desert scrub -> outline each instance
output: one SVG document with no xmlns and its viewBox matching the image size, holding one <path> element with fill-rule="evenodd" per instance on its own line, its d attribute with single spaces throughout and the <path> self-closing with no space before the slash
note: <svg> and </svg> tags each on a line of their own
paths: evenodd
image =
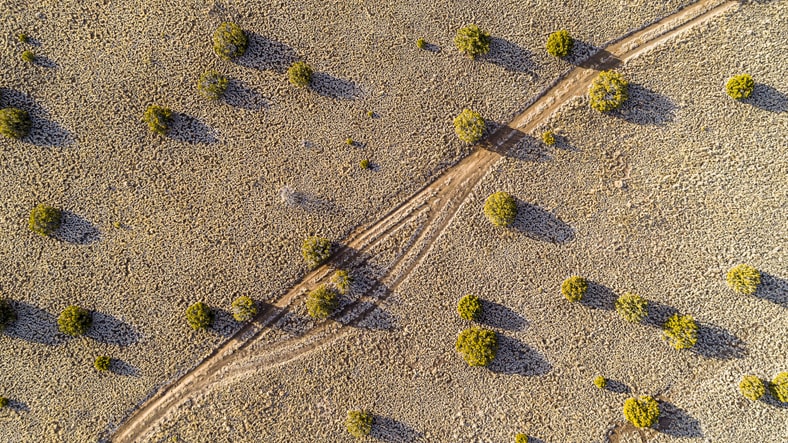
<svg viewBox="0 0 788 443">
<path fill-rule="evenodd" d="M 594 385 L 598 388 L 600 389 L 604 389 L 607 385 L 607 380 L 605 377 L 601 376 L 597 376 L 593 381 Z"/>
<path fill-rule="evenodd" d="M 60 227 L 62 218 L 62 211 L 58 209 L 42 203 L 33 208 L 30 214 L 28 226 L 30 230 L 42 236 L 50 236 Z"/>
<path fill-rule="evenodd" d="M 470 24 L 458 30 L 454 40 L 456 47 L 463 53 L 473 59 L 480 55 L 486 54 L 490 51 L 491 38 L 490 34 L 481 30 L 476 24 Z"/>
<path fill-rule="evenodd" d="M 213 313 L 207 304 L 203 302 L 197 302 L 188 307 L 186 311 L 186 316 L 187 322 L 192 329 L 194 330 L 207 329 L 213 322 Z"/>
<path fill-rule="evenodd" d="M 359 167 L 362 169 L 369 169 L 370 167 L 370 162 L 368 159 L 364 159 L 359 162 Z"/>
<path fill-rule="evenodd" d="M 563 281 L 561 288 L 561 293 L 571 302 L 575 302 L 580 301 L 587 291 L 588 289 L 588 284 L 585 278 L 578 276 L 571 276 Z"/>
<path fill-rule="evenodd" d="M 78 306 L 72 305 L 62 311 L 57 321 L 59 331 L 72 337 L 80 336 L 86 334 L 92 323 L 92 318 L 90 312 L 87 310 Z"/>
<path fill-rule="evenodd" d="M 6 137 L 16 139 L 20 139 L 24 137 L 29 133 L 31 126 L 31 121 L 28 112 L 17 108 L 7 108 L 0 110 L 0 134 Z"/>
<path fill-rule="evenodd" d="M 316 319 L 325 319 L 333 313 L 338 304 L 336 291 L 329 287 L 323 284 L 310 291 L 307 297 L 306 304 L 308 315 Z"/>
<path fill-rule="evenodd" d="M 672 316 L 664 323 L 663 328 L 664 335 L 670 345 L 678 350 L 690 348 L 695 345 L 698 339 L 698 326 L 694 319 L 691 315 L 681 315 L 677 313 Z"/>
<path fill-rule="evenodd" d="M 225 60 L 230 60 L 239 57 L 245 53 L 248 44 L 248 40 L 246 34 L 241 27 L 234 23 L 230 22 L 223 22 L 215 31 L 212 38 L 214 52 L 221 58 Z"/>
<path fill-rule="evenodd" d="M 646 299 L 634 293 L 625 293 L 618 298 L 615 303 L 615 308 L 620 316 L 629 322 L 638 323 L 647 316 L 647 307 L 648 303 Z"/>
<path fill-rule="evenodd" d="M 416 45 L 418 49 L 425 49 L 427 45 L 427 44 L 424 38 L 420 38 L 416 41 Z"/>
<path fill-rule="evenodd" d="M 24 62 L 29 63 L 33 63 L 35 60 L 35 54 L 30 50 L 26 50 L 22 52 L 20 57 Z"/>
<path fill-rule="evenodd" d="M 482 305 L 480 299 L 476 296 L 472 294 L 468 294 L 460 299 L 457 306 L 457 312 L 461 318 L 470 321 L 477 320 L 481 316 L 482 310 Z"/>
<path fill-rule="evenodd" d="M 172 111 L 170 109 L 156 105 L 150 105 L 146 110 L 143 116 L 143 120 L 147 123 L 150 130 L 156 133 L 163 135 L 167 132 L 172 115 Z"/>
<path fill-rule="evenodd" d="M 4 330 L 8 326 L 13 323 L 16 319 L 16 313 L 11 304 L 8 300 L 4 298 L 0 298 L 0 331 Z"/>
<path fill-rule="evenodd" d="M 548 146 L 552 146 L 556 144 L 556 141 L 555 136 L 553 132 L 548 130 L 543 133 L 541 137 L 544 144 Z"/>
<path fill-rule="evenodd" d="M 298 87 L 307 87 L 311 81 L 313 73 L 313 69 L 309 65 L 304 62 L 299 61 L 292 64 L 287 71 L 288 79 L 290 83 Z"/>
<path fill-rule="evenodd" d="M 491 223 L 496 226 L 505 227 L 510 226 L 515 220 L 517 213 L 517 206 L 514 197 L 508 193 L 503 191 L 499 191 L 490 195 L 486 200 L 483 209 L 484 214 Z"/>
<path fill-rule="evenodd" d="M 231 304 L 232 315 L 235 320 L 239 322 L 244 322 L 252 319 L 257 313 L 257 307 L 254 301 L 249 296 L 238 296 Z"/>
<path fill-rule="evenodd" d="M 214 70 L 210 70 L 203 73 L 199 78 L 197 84 L 198 92 L 205 97 L 212 100 L 217 100 L 223 96 L 228 86 L 229 82 L 227 77 Z"/>
<path fill-rule="evenodd" d="M 551 55 L 557 57 L 566 57 L 572 50 L 574 43 L 574 39 L 572 38 L 567 30 L 560 30 L 550 34 L 547 40 L 546 45 L 547 52 Z"/>
<path fill-rule="evenodd" d="M 730 269 L 726 276 L 727 285 L 736 292 L 747 295 L 751 295 L 756 292 L 761 280 L 760 272 L 754 267 L 747 264 L 740 264 Z"/>
<path fill-rule="evenodd" d="M 344 270 L 338 270 L 331 276 L 330 281 L 331 283 L 338 293 L 343 295 L 347 293 L 353 281 L 348 271 Z"/>
<path fill-rule="evenodd" d="M 325 262 L 331 255 L 333 243 L 327 238 L 315 236 L 311 236 L 303 241 L 301 252 L 304 259 L 311 267 L 315 267 Z"/>
<path fill-rule="evenodd" d="M 495 358 L 497 351 L 497 336 L 496 332 L 492 330 L 474 327 L 462 331 L 458 336 L 456 343 L 456 350 L 461 354 L 468 365 L 473 366 L 488 366 Z"/>
<path fill-rule="evenodd" d="M 9 405 L 10 402 L 9 399 L 3 396 L 0 396 L 0 408 L 4 408 Z"/>
<path fill-rule="evenodd" d="M 656 400 L 649 396 L 641 396 L 638 398 L 630 398 L 625 401 L 623 409 L 624 417 L 635 426 L 639 428 L 647 428 L 652 426 L 657 420 L 660 414 L 660 409 Z"/>
<path fill-rule="evenodd" d="M 522 433 L 518 433 L 515 437 L 515 443 L 528 443 L 528 437 L 527 435 Z"/>
<path fill-rule="evenodd" d="M 731 77 L 726 84 L 726 93 L 731 97 L 738 100 L 749 98 L 753 92 L 755 84 L 752 78 L 749 74 L 742 74 Z"/>
<path fill-rule="evenodd" d="M 755 401 L 760 399 L 765 393 L 766 389 L 762 380 L 756 376 L 752 375 L 748 375 L 743 377 L 739 385 L 739 392 L 746 398 Z"/>
<path fill-rule="evenodd" d="M 362 438 L 369 435 L 371 432 L 373 420 L 373 415 L 367 411 L 359 410 L 348 410 L 347 417 L 345 423 L 347 430 L 353 437 Z"/>
<path fill-rule="evenodd" d="M 612 70 L 600 72 L 598 76 L 593 81 L 589 90 L 590 106 L 594 109 L 600 112 L 607 112 L 612 111 L 620 107 L 628 98 L 628 83 L 620 73 Z"/>
<path fill-rule="evenodd" d="M 110 367 L 111 359 L 109 356 L 99 356 L 95 359 L 94 364 L 94 368 L 99 371 L 108 371 Z"/>
<path fill-rule="evenodd" d="M 467 143 L 474 143 L 480 139 L 481 139 L 486 128 L 486 124 L 480 113 L 469 109 L 464 109 L 453 121 L 455 132 L 459 139 Z"/>
<path fill-rule="evenodd" d="M 783 403 L 788 403 L 788 372 L 781 372 L 773 379 L 769 386 L 769 390 L 772 397 L 776 400 Z"/>
<path fill-rule="evenodd" d="M 17 40 L 22 43 L 24 43 L 26 44 L 30 42 L 30 37 L 24 32 L 17 35 Z"/>
</svg>

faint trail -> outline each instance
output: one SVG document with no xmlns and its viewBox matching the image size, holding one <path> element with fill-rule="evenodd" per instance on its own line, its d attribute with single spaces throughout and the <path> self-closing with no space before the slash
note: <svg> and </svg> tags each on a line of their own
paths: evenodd
<svg viewBox="0 0 788 443">
<path fill-rule="evenodd" d="M 472 190 L 498 160 L 544 122 L 562 105 L 572 98 L 584 94 L 597 71 L 612 68 L 653 48 L 686 30 L 726 11 L 738 3 L 734 1 L 702 0 L 612 44 L 572 69 L 508 124 L 498 129 L 485 140 L 472 153 L 373 224 L 356 229 L 328 263 L 310 272 L 283 296 L 263 311 L 251 322 L 245 325 L 193 369 L 159 391 L 135 410 L 113 434 L 112 441 L 119 442 L 143 441 L 147 434 L 174 409 L 209 386 L 219 382 L 225 383 L 254 371 L 289 362 L 349 332 L 377 308 L 377 303 L 399 287 L 422 261 L 442 234 Z M 355 270 L 363 269 L 369 274 L 356 299 L 347 301 L 333 319 L 318 323 L 290 337 L 271 343 L 265 341 L 278 325 L 286 324 L 296 304 L 301 303 L 307 291 L 328 278 L 332 270 L 337 268 Z M 404 237 L 396 248 L 397 236 Z"/>
</svg>

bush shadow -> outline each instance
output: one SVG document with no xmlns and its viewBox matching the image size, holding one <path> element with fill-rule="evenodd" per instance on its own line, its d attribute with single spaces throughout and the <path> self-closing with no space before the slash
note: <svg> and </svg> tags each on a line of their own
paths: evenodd
<svg viewBox="0 0 788 443">
<path fill-rule="evenodd" d="M 310 85 L 311 90 L 320 95 L 336 99 L 347 100 L 354 100 L 360 97 L 361 91 L 355 83 L 349 80 L 339 78 L 326 73 L 317 72 L 313 74 Z"/>
<path fill-rule="evenodd" d="M 65 342 L 65 336 L 59 332 L 57 324 L 57 318 L 48 312 L 25 302 L 14 300 L 8 300 L 16 314 L 16 321 L 7 326 L 4 332 L 7 335 L 27 341 L 52 346 L 58 345 Z"/>
<path fill-rule="evenodd" d="M 551 161 L 552 157 L 547 146 L 539 140 L 515 128 L 506 125 L 502 125 L 495 129 L 488 128 L 490 133 L 482 142 L 484 148 L 490 151 L 499 153 L 500 155 L 524 161 L 533 162 L 542 162 Z"/>
<path fill-rule="evenodd" d="M 748 98 L 741 101 L 769 112 L 782 113 L 788 112 L 788 94 L 782 92 L 769 85 L 760 83 L 756 83 L 754 87 L 752 95 Z"/>
<path fill-rule="evenodd" d="M 581 60 L 580 57 L 569 61 L 577 66 L 582 68 L 600 71 L 612 69 L 620 65 L 622 61 L 616 56 L 605 49 L 600 49 L 596 50 L 594 46 L 586 42 L 578 42 L 576 39 L 575 45 L 585 50 L 591 47 L 592 54 Z M 570 54 L 569 58 L 572 58 L 575 51 L 573 47 L 573 54 Z"/>
<path fill-rule="evenodd" d="M 534 75 L 538 65 L 533 61 L 531 52 L 508 40 L 496 37 L 492 37 L 490 45 L 490 51 L 480 59 L 499 66 L 508 71 L 515 72 L 522 72 Z"/>
<path fill-rule="evenodd" d="M 663 434 L 674 437 L 693 438 L 703 438 L 704 434 L 701 428 L 698 420 L 693 417 L 686 411 L 667 401 L 660 401 L 660 416 L 654 429 Z"/>
<path fill-rule="evenodd" d="M 581 66 L 598 52 L 601 48 L 588 42 L 578 39 L 574 39 L 573 47 L 569 55 L 563 58 L 567 62 L 577 66 Z"/>
<path fill-rule="evenodd" d="M 260 70 L 272 70 L 281 74 L 286 72 L 290 65 L 299 60 L 293 48 L 283 43 L 269 39 L 251 31 L 246 31 L 248 43 L 247 49 L 243 55 L 233 61 L 244 67 Z"/>
<path fill-rule="evenodd" d="M 140 377 L 140 373 L 139 369 L 131 364 L 120 359 L 112 358 L 110 366 L 110 371 L 118 375 L 136 378 Z"/>
<path fill-rule="evenodd" d="M 286 186 L 280 190 L 280 198 L 283 203 L 289 207 L 298 208 L 311 212 L 316 211 L 332 212 L 337 209 L 335 205 L 332 201 L 323 198 L 307 192 L 298 191 Z"/>
<path fill-rule="evenodd" d="M 511 331 L 519 331 L 527 327 L 528 323 L 525 318 L 516 312 L 505 306 L 488 300 L 482 300 L 482 314 L 480 323 L 496 328 Z"/>
<path fill-rule="evenodd" d="M 770 380 L 762 380 L 766 389 L 766 393 L 758 400 L 771 407 L 782 409 L 788 409 L 788 402 L 781 402 L 773 397 L 769 389 L 770 384 Z"/>
<path fill-rule="evenodd" d="M 107 344 L 115 345 L 123 347 L 137 343 L 139 339 L 139 335 L 132 326 L 117 318 L 111 315 L 96 311 L 92 311 L 92 322 L 91 327 L 86 335 L 92 339 Z"/>
<path fill-rule="evenodd" d="M 691 349 L 692 352 L 707 358 L 712 358 L 722 360 L 727 360 L 737 358 L 745 358 L 748 354 L 746 343 L 728 331 L 718 326 L 707 324 L 699 324 L 698 337 L 698 341 Z"/>
<path fill-rule="evenodd" d="M 215 332 L 224 337 L 230 337 L 238 328 L 239 323 L 236 322 L 231 312 L 220 308 L 211 308 L 213 315 L 213 321 L 209 329 L 214 332 Z"/>
<path fill-rule="evenodd" d="M 588 281 L 588 288 L 586 293 L 580 301 L 581 304 L 593 308 L 607 310 L 611 311 L 615 309 L 615 301 L 617 300 L 617 296 L 613 290 L 605 285 L 592 281 Z"/>
<path fill-rule="evenodd" d="M 755 294 L 756 297 L 766 300 L 779 305 L 785 308 L 788 308 L 788 280 L 766 273 L 761 273 L 761 282 Z"/>
<path fill-rule="evenodd" d="M 0 108 L 14 107 L 19 108 L 28 112 L 31 120 L 31 126 L 29 134 L 22 140 L 37 146 L 49 146 L 64 147 L 73 144 L 74 140 L 72 134 L 58 123 L 50 119 L 48 111 L 41 106 L 31 97 L 16 90 L 5 88 L 0 88 Z"/>
<path fill-rule="evenodd" d="M 214 130 L 196 118 L 190 116 L 182 113 L 174 112 L 172 122 L 167 132 L 167 136 L 177 141 L 193 144 L 211 144 L 217 141 Z"/>
<path fill-rule="evenodd" d="M 661 329 L 666 321 L 672 316 L 679 313 L 677 309 L 671 306 L 654 301 L 648 299 L 647 311 L 647 315 L 643 320 L 643 324 Z"/>
<path fill-rule="evenodd" d="M 407 424 L 389 417 L 374 415 L 372 430 L 370 436 L 376 440 L 389 443 L 407 443 L 419 441 L 423 438 L 423 435 L 415 430 Z"/>
<path fill-rule="evenodd" d="M 346 323 L 349 325 L 368 330 L 389 331 L 394 330 L 397 325 L 396 318 L 378 304 L 370 301 L 361 301 L 354 307 L 353 311 L 357 313 L 356 319 Z"/>
<path fill-rule="evenodd" d="M 270 103 L 261 93 L 254 89 L 237 80 L 230 80 L 226 91 L 223 96 L 224 102 L 233 107 L 254 111 L 258 111 L 262 109 L 270 109 Z"/>
<path fill-rule="evenodd" d="M 650 89 L 638 84 L 629 83 L 629 99 L 624 103 L 622 107 L 614 111 L 610 112 L 610 115 L 628 122 L 643 125 L 663 126 L 673 120 L 677 107 L 671 99 Z"/>
<path fill-rule="evenodd" d="M 498 334 L 498 348 L 496 356 L 488 368 L 493 372 L 502 374 L 532 376 L 538 376 L 547 374 L 552 368 L 552 366 L 541 353 L 531 348 L 527 345 L 515 339 L 509 337 L 502 334 Z"/>
<path fill-rule="evenodd" d="M 7 408 L 17 412 L 29 412 L 30 410 L 28 406 L 25 402 L 19 400 L 13 399 L 9 399 L 9 402 L 6 407 Z"/>
<path fill-rule="evenodd" d="M 101 239 L 101 233 L 96 225 L 81 216 L 70 211 L 62 211 L 61 225 L 52 235 L 53 238 L 64 242 L 81 245 L 88 245 L 97 242 Z"/>
<path fill-rule="evenodd" d="M 608 379 L 604 389 L 608 391 L 620 394 L 627 394 L 631 393 L 631 389 L 627 385 L 620 381 L 612 379 Z"/>
<path fill-rule="evenodd" d="M 526 235 L 526 236 L 535 240 L 559 244 L 571 242 L 575 237 L 574 229 L 569 225 L 561 220 L 552 213 L 536 206 L 517 199 L 517 214 L 511 228 Z"/>
</svg>

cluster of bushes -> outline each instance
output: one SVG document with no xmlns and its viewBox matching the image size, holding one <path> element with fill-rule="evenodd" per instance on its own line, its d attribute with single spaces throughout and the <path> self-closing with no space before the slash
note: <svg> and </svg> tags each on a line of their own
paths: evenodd
<svg viewBox="0 0 788 443">
<path fill-rule="evenodd" d="M 458 336 L 456 342 L 456 349 L 462 356 L 468 365 L 473 366 L 488 366 L 494 359 L 496 355 L 498 346 L 497 335 L 495 331 L 488 329 L 474 327 L 463 330 Z"/>
<path fill-rule="evenodd" d="M 517 213 L 517 209 L 516 200 L 508 192 L 500 191 L 488 196 L 484 205 L 483 211 L 488 220 L 495 226 L 506 227 L 511 225 L 515 220 Z"/>
<path fill-rule="evenodd" d="M 761 399 L 767 393 L 767 385 L 769 393 L 777 402 L 788 403 L 788 372 L 781 372 L 770 382 L 765 382 L 758 377 L 753 375 L 745 375 L 740 382 L 739 387 L 740 393 L 746 398 L 753 401 Z"/>
<path fill-rule="evenodd" d="M 459 139 L 467 143 L 475 143 L 482 137 L 486 128 L 486 123 L 479 112 L 468 109 L 464 109 L 453 121 L 455 132 Z"/>
<path fill-rule="evenodd" d="M 655 424 L 660 414 L 660 408 L 658 402 L 650 396 L 641 396 L 627 399 L 624 404 L 623 411 L 625 419 L 638 428 L 648 428 Z"/>
<path fill-rule="evenodd" d="M 186 319 L 189 326 L 194 330 L 200 330 L 209 328 L 213 323 L 215 319 L 215 315 L 212 309 L 204 302 L 197 302 L 186 308 Z M 244 322 L 252 319 L 258 314 L 258 308 L 256 303 L 248 296 L 242 295 L 233 300 L 231 304 L 231 312 L 235 320 L 239 322 Z"/>
<path fill-rule="evenodd" d="M 367 436 L 371 433 L 373 421 L 373 416 L 370 412 L 362 410 L 348 410 L 347 417 L 345 423 L 347 431 L 354 437 L 359 438 L 363 438 Z"/>
</svg>

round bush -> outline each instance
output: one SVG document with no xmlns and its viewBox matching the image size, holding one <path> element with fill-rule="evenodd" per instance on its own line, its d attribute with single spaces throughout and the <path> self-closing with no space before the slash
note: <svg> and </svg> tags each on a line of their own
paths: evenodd
<svg viewBox="0 0 788 443">
<path fill-rule="evenodd" d="M 515 220 L 517 213 L 517 206 L 514 197 L 504 191 L 499 191 L 487 197 L 484 206 L 483 211 L 488 220 L 495 226 L 506 227 L 511 225 Z"/>
<path fill-rule="evenodd" d="M 28 112 L 17 108 L 6 108 L 0 110 L 0 134 L 6 137 L 16 139 L 20 139 L 24 137 L 29 133 L 31 126 L 31 121 Z"/>
<path fill-rule="evenodd" d="M 228 86 L 229 82 L 227 77 L 214 70 L 210 70 L 203 73 L 198 80 L 197 85 L 198 92 L 202 94 L 205 97 L 212 100 L 217 100 L 223 96 Z"/>
<path fill-rule="evenodd" d="M 426 40 L 423 38 L 418 38 L 416 44 L 418 49 L 425 49 L 427 45 Z"/>
<path fill-rule="evenodd" d="M 232 314 L 235 320 L 239 322 L 244 322 L 252 319 L 257 313 L 257 307 L 254 301 L 249 296 L 240 296 L 231 303 Z"/>
<path fill-rule="evenodd" d="M 605 377 L 601 376 L 597 376 L 593 381 L 594 385 L 600 389 L 604 389 L 607 385 L 607 380 Z"/>
<path fill-rule="evenodd" d="M 315 236 L 311 236 L 304 240 L 302 247 L 302 255 L 304 259 L 310 266 L 315 267 L 323 263 L 330 258 L 332 251 L 332 242 L 326 238 Z"/>
<path fill-rule="evenodd" d="M 24 62 L 29 63 L 33 63 L 35 60 L 35 53 L 29 50 L 26 50 L 22 52 L 20 57 Z"/>
<path fill-rule="evenodd" d="M 590 104 L 592 108 L 600 112 L 608 112 L 619 108 L 628 98 L 628 83 L 621 74 L 615 71 L 610 70 L 600 72 L 591 85 L 589 90 Z"/>
<path fill-rule="evenodd" d="M 309 65 L 304 62 L 299 61 L 291 65 L 287 72 L 290 83 L 298 87 L 307 87 L 311 81 L 313 73 L 313 69 Z"/>
<path fill-rule="evenodd" d="M 330 281 L 339 294 L 346 294 L 349 289 L 351 284 L 353 280 L 347 270 L 337 270 L 331 277 Z"/>
<path fill-rule="evenodd" d="M 543 143 L 548 146 L 552 146 L 556 144 L 555 134 L 551 131 L 547 131 L 542 134 L 542 139 Z"/>
<path fill-rule="evenodd" d="M 553 56 L 560 57 L 566 57 L 572 50 L 574 43 L 574 39 L 572 38 L 567 30 L 560 30 L 550 34 L 547 40 L 546 47 L 548 53 Z"/>
<path fill-rule="evenodd" d="M 784 403 L 788 403 L 788 372 L 781 372 L 773 379 L 769 386 L 770 393 L 773 398 L 778 401 Z"/>
<path fill-rule="evenodd" d="M 361 169 L 365 169 L 365 170 L 370 168 L 370 161 L 367 159 L 363 159 L 359 162 L 359 166 Z"/>
<path fill-rule="evenodd" d="M 214 51 L 221 59 L 230 60 L 239 57 L 245 53 L 248 43 L 247 36 L 241 27 L 234 23 L 229 22 L 221 23 L 215 31 L 212 38 Z"/>
<path fill-rule="evenodd" d="M 497 351 L 497 335 L 495 331 L 487 329 L 477 328 L 473 327 L 465 330 L 460 333 L 456 342 L 456 350 L 461 354 L 468 365 L 473 366 L 488 366 L 495 358 Z"/>
<path fill-rule="evenodd" d="M 726 91 L 729 96 L 737 100 L 749 98 L 753 92 L 755 84 L 752 78 L 749 74 L 741 74 L 730 78 L 726 84 Z"/>
<path fill-rule="evenodd" d="M 460 299 L 457 306 L 457 311 L 460 317 L 463 319 L 471 321 L 478 319 L 481 315 L 482 311 L 482 305 L 480 299 L 476 296 L 472 294 L 468 294 Z"/>
<path fill-rule="evenodd" d="M 486 128 L 486 124 L 480 113 L 469 109 L 464 109 L 453 121 L 455 132 L 459 138 L 461 140 L 467 143 L 475 143 L 482 137 Z"/>
<path fill-rule="evenodd" d="M 648 303 L 646 299 L 634 293 L 625 293 L 616 300 L 615 304 L 615 308 L 621 317 L 630 322 L 635 323 L 639 323 L 647 314 L 647 307 Z"/>
<path fill-rule="evenodd" d="M 58 318 L 57 322 L 59 331 L 65 334 L 76 337 L 86 334 L 92 323 L 92 318 L 90 312 L 87 310 L 78 306 L 72 305 L 64 309 Z"/>
<path fill-rule="evenodd" d="M 647 428 L 652 426 L 657 420 L 660 414 L 660 409 L 656 400 L 649 396 L 642 396 L 638 398 L 630 398 L 625 401 L 623 409 L 624 417 L 635 426 L 639 428 Z"/>
<path fill-rule="evenodd" d="M 669 344 L 677 350 L 688 349 L 695 345 L 698 339 L 698 327 L 694 319 L 691 315 L 681 315 L 677 313 L 672 316 L 664 323 L 663 328 L 664 334 Z"/>
<path fill-rule="evenodd" d="M 475 59 L 477 56 L 486 54 L 490 51 L 491 38 L 490 34 L 483 31 L 475 24 L 471 24 L 467 26 L 459 29 L 454 39 L 454 42 L 457 48 L 472 59 Z"/>
<path fill-rule="evenodd" d="M 561 293 L 571 302 L 575 302 L 580 301 L 587 291 L 588 289 L 588 284 L 585 278 L 578 276 L 572 276 L 566 279 L 565 279 L 561 286 Z"/>
<path fill-rule="evenodd" d="M 33 208 L 30 214 L 28 226 L 30 230 L 42 236 L 50 236 L 60 227 L 62 218 L 62 212 L 58 209 L 42 203 Z"/>
<path fill-rule="evenodd" d="M 172 115 L 172 110 L 156 105 L 150 105 L 146 110 L 143 116 L 143 120 L 147 123 L 150 130 L 156 133 L 163 135 L 167 133 Z"/>
<path fill-rule="evenodd" d="M 345 424 L 348 432 L 353 436 L 357 438 L 362 438 L 369 435 L 371 432 L 373 420 L 373 415 L 367 411 L 357 410 L 350 410 L 347 414 L 347 418 Z"/>
<path fill-rule="evenodd" d="M 307 309 L 310 316 L 316 319 L 324 319 L 331 315 L 338 305 L 337 294 L 333 289 L 323 284 L 317 287 L 310 292 L 307 297 L 306 304 Z"/>
<path fill-rule="evenodd" d="M 528 437 L 527 435 L 522 433 L 518 433 L 515 437 L 515 443 L 528 443 Z"/>
<path fill-rule="evenodd" d="M 10 402 L 8 398 L 0 396 L 0 408 L 3 408 L 9 405 Z"/>
<path fill-rule="evenodd" d="M 14 309 L 10 302 L 6 299 L 0 297 L 0 331 L 4 330 L 4 329 L 15 321 L 17 317 Z"/>
<path fill-rule="evenodd" d="M 762 380 L 756 376 L 752 375 L 748 375 L 743 377 L 739 385 L 739 390 L 744 397 L 753 401 L 758 400 L 766 393 L 766 389 Z"/>
<path fill-rule="evenodd" d="M 197 302 L 187 308 L 186 315 L 187 322 L 192 329 L 197 330 L 208 328 L 213 322 L 213 313 L 207 304 L 201 302 Z"/>
<path fill-rule="evenodd" d="M 94 363 L 94 367 L 96 370 L 103 371 L 108 371 L 110 367 L 111 359 L 109 356 L 99 356 L 95 359 Z"/>
<path fill-rule="evenodd" d="M 727 285 L 736 292 L 747 295 L 751 295 L 755 293 L 761 281 L 761 276 L 759 271 L 754 267 L 747 264 L 739 264 L 728 271 L 726 278 Z"/>
</svg>

